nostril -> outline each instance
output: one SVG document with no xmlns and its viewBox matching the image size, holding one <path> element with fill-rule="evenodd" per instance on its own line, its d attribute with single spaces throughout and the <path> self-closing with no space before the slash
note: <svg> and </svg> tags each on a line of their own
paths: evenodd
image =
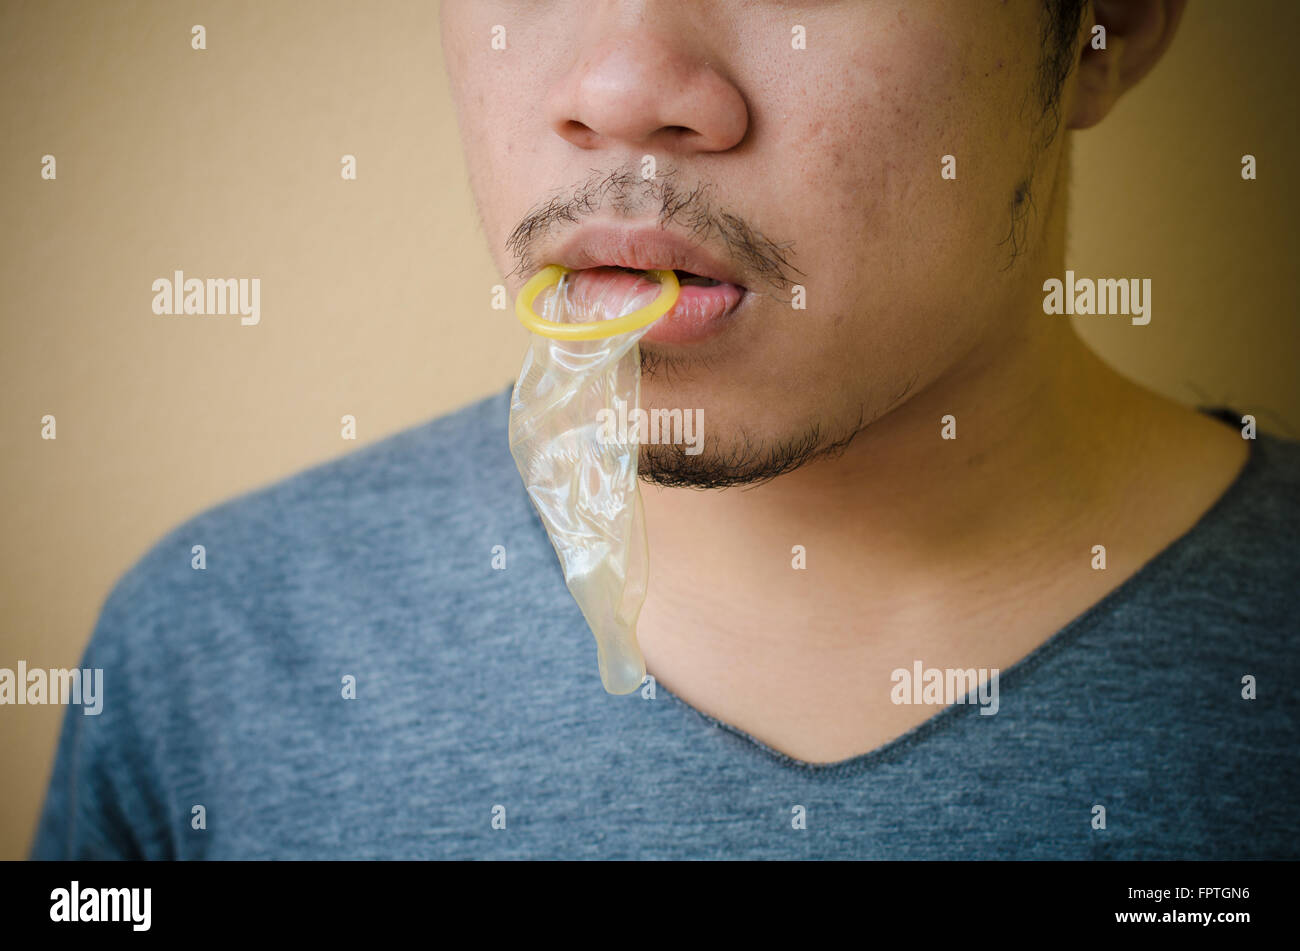
<svg viewBox="0 0 1300 951">
<path fill-rule="evenodd" d="M 580 141 L 587 140 L 594 136 L 595 134 L 591 127 L 578 120 L 568 120 L 563 122 L 558 131 L 560 135 L 572 141 Z"/>
</svg>

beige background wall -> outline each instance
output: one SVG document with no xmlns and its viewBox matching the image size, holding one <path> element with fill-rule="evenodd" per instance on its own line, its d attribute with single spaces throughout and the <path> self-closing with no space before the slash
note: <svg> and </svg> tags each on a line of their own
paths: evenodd
<svg viewBox="0 0 1300 951">
<path fill-rule="evenodd" d="M 47 2 L 0 4 L 0 509 L 0 666 L 75 666 L 109 586 L 168 528 L 205 507 L 494 391 L 513 380 L 525 335 L 510 315 L 487 307 L 496 276 L 477 227 L 442 71 L 434 2 Z M 1152 277 L 1154 318 L 1147 328 L 1097 319 L 1082 328 L 1097 350 L 1127 374 L 1184 401 L 1230 401 L 1274 431 L 1300 433 L 1300 397 L 1297 393 L 1295 65 L 1290 40 L 1300 26 L 1300 4 L 1259 0 L 1195 0 L 1167 61 L 1100 127 L 1076 138 L 1070 262 L 1081 275 Z M 0 859 L 25 855 L 47 777 L 63 707 L 0 706 Z M 194 277 L 261 277 L 262 323 L 246 328 L 235 318 L 164 318 L 151 314 L 152 281 L 179 268 Z M 1244 184 L 1237 169 L 1245 151 L 1258 155 L 1260 181 Z M 358 443 L 343 442 L 338 421 L 347 412 L 359 419 Z M 39 162 L 46 152 L 57 157 L 58 180 L 42 181 Z M 340 179 L 340 156 L 357 156 L 359 180 Z M 190 26 L 206 25 L 208 50 L 190 49 Z M 57 441 L 39 438 L 44 414 L 57 416 Z"/>
</svg>

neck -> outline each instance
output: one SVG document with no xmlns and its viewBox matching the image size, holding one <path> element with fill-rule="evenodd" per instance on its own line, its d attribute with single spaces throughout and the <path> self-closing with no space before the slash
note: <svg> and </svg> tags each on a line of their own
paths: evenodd
<svg viewBox="0 0 1300 951">
<path fill-rule="evenodd" d="M 1159 401 L 1106 367 L 1077 337 L 1068 319 L 1042 313 L 1041 275 L 1063 273 L 1063 211 L 1053 202 L 1053 217 L 1036 260 L 1021 262 L 1018 319 L 1007 320 L 948 371 L 862 431 L 841 455 L 817 459 L 771 482 L 748 488 L 707 491 L 647 486 L 643 491 L 651 553 L 651 589 L 645 617 L 661 629 L 670 618 L 712 618 L 715 630 L 731 625 L 754 632 L 774 611 L 825 619 L 867 601 L 879 606 L 946 601 L 991 584 L 989 563 L 1034 567 L 1116 516 L 1137 485 L 1134 458 Z M 955 439 L 943 438 L 945 416 L 954 416 Z M 818 638 L 817 625 L 801 624 L 805 640 Z M 843 625 L 831 623 L 825 637 L 838 638 Z M 808 568 L 799 572 L 797 546 L 802 547 Z"/>
</svg>

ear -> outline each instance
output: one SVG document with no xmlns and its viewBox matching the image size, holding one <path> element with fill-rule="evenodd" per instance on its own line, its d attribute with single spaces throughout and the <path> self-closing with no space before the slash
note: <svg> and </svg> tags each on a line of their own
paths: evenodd
<svg viewBox="0 0 1300 951">
<path fill-rule="evenodd" d="M 1186 5 L 1186 0 L 1093 0 L 1094 20 L 1085 34 L 1074 95 L 1066 128 L 1083 129 L 1096 124 L 1108 113 L 1121 95 L 1140 80 L 1156 64 L 1171 42 Z M 1095 24 L 1105 28 L 1105 49 L 1094 49 Z"/>
</svg>

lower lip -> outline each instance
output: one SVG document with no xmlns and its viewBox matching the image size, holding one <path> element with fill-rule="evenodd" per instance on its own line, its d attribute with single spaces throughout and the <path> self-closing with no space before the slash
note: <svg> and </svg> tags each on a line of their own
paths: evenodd
<svg viewBox="0 0 1300 951">
<path fill-rule="evenodd" d="M 706 286 L 689 284 L 681 285 L 678 298 L 669 312 L 656 321 L 642 337 L 644 341 L 666 344 L 688 344 L 705 340 L 723 331 L 730 323 L 729 319 L 746 295 L 744 287 L 728 283 Z M 594 268 L 572 273 L 573 295 L 582 295 L 585 281 L 591 281 L 590 287 L 611 299 L 625 299 L 634 293 L 639 282 L 654 283 L 639 274 L 607 268 Z"/>
</svg>

